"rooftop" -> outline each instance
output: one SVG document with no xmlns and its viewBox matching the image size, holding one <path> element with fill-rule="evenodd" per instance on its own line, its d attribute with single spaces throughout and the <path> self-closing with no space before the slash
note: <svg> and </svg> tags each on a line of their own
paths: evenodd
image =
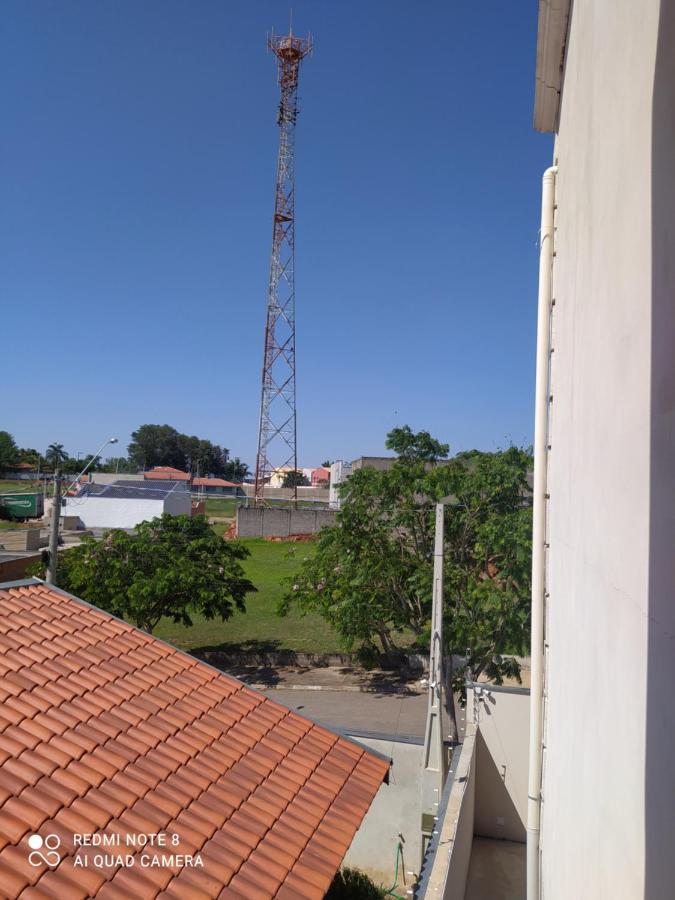
<svg viewBox="0 0 675 900">
<path fill-rule="evenodd" d="M 316 724 L 202 662 L 61 591 L 33 580 L 0 587 L 0 878 L 3 895 L 27 898 L 67 897 L 206 898 L 322 898 L 388 769 L 388 761 Z M 203 866 L 82 866 L 75 863 L 100 848 L 76 847 L 74 834 L 120 835 L 121 847 L 112 852 L 131 855 L 136 863 L 149 850 L 126 845 L 127 837 L 160 832 L 176 835 L 179 843 L 164 852 L 202 856 Z M 28 862 L 30 834 L 58 837 L 60 860 L 54 867 Z"/>
<path fill-rule="evenodd" d="M 88 483 L 82 484 L 76 496 L 80 498 L 91 496 L 115 499 L 164 500 L 168 494 L 175 490 L 179 485 L 183 491 L 182 482 L 165 480 L 158 486 L 148 487 L 146 481 L 133 481 L 125 480 L 110 484 Z"/>
<path fill-rule="evenodd" d="M 144 472 L 144 479 L 167 479 L 185 481 L 190 481 L 190 474 L 176 468 L 165 466 L 157 466 Z"/>
<path fill-rule="evenodd" d="M 239 487 L 239 484 L 219 478 L 196 477 L 198 478 L 193 478 L 192 485 L 198 487 L 202 486 L 225 487 Z"/>
</svg>

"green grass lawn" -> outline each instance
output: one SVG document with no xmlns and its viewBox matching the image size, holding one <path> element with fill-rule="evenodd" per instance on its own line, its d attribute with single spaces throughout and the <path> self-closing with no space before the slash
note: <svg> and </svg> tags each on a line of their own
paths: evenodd
<svg viewBox="0 0 675 900">
<path fill-rule="evenodd" d="M 304 558 L 314 553 L 314 545 L 310 543 L 271 542 L 260 539 L 242 539 L 252 555 L 242 563 L 247 575 L 259 591 L 246 597 L 247 613 L 236 612 L 232 618 L 224 623 L 219 620 L 208 621 L 200 616 L 193 617 L 194 626 L 188 629 L 163 619 L 155 631 L 156 636 L 183 650 L 204 649 L 219 649 L 225 652 L 290 650 L 317 653 L 328 653 L 341 649 L 337 635 L 323 619 L 314 614 L 303 617 L 294 612 L 284 617 L 277 616 L 275 608 L 285 589 L 283 581 L 297 571 Z"/>
<path fill-rule="evenodd" d="M 37 483 L 23 480 L 4 480 L 0 479 L 0 493 L 34 492 L 38 489 L 42 490 L 42 486 L 37 486 Z"/>
<path fill-rule="evenodd" d="M 242 501 L 237 498 L 210 498 L 205 500 L 205 513 L 208 516 L 223 517 L 234 517 L 237 504 Z"/>
</svg>

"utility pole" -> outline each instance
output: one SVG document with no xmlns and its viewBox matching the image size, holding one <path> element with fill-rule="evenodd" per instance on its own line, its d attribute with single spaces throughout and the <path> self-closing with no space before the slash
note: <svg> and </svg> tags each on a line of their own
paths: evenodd
<svg viewBox="0 0 675 900">
<path fill-rule="evenodd" d="M 298 85 L 300 62 L 313 51 L 311 37 L 299 38 L 290 30 L 287 36 L 272 35 L 268 40 L 268 47 L 277 58 L 280 99 L 278 111 L 279 141 L 272 241 L 262 375 L 261 401 L 255 477 L 255 505 L 264 503 L 264 488 L 274 470 L 288 467 L 297 472 L 296 379 L 295 354 L 295 289 L 294 266 L 295 236 L 295 202 L 294 150 L 295 128 L 298 112 Z M 297 483 L 292 490 L 297 501 Z"/>
<path fill-rule="evenodd" d="M 46 575 L 46 583 L 56 585 L 57 556 L 58 550 L 59 530 L 61 499 L 61 471 L 57 468 L 54 474 L 54 488 L 52 514 L 51 527 L 49 545 L 49 563 Z"/>
<path fill-rule="evenodd" d="M 442 724 L 443 655 L 442 625 L 443 621 L 444 563 L 444 521 L 445 507 L 443 503 L 436 503 L 431 635 L 428 694 L 428 707 L 425 734 L 422 779 L 422 833 L 424 842 L 429 840 L 435 828 L 443 787 L 447 773 L 447 766 Z"/>
</svg>

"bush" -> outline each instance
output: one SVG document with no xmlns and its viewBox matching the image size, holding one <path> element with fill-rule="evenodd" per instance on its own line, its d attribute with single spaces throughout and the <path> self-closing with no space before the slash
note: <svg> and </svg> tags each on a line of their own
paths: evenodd
<svg viewBox="0 0 675 900">
<path fill-rule="evenodd" d="M 324 900 L 380 900 L 386 896 L 384 889 L 376 885 L 369 876 L 355 868 L 345 867 L 338 872 L 325 896 Z"/>
</svg>

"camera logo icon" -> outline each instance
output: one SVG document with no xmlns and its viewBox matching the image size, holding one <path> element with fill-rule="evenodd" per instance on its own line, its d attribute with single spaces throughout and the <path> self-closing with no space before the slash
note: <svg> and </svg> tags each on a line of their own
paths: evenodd
<svg viewBox="0 0 675 900">
<path fill-rule="evenodd" d="M 49 834 L 44 838 L 37 834 L 32 834 L 28 839 L 28 844 L 31 851 L 28 856 L 29 864 L 36 867 L 43 865 L 54 867 L 59 864 L 61 857 L 57 851 L 60 846 L 60 838 L 55 834 Z"/>
</svg>

